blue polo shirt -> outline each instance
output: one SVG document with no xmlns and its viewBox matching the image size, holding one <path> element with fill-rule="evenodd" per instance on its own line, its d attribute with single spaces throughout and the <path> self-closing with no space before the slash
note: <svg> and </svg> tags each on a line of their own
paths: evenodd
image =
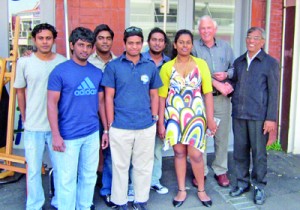
<svg viewBox="0 0 300 210">
<path fill-rule="evenodd" d="M 158 70 L 159 72 L 163 64 L 171 60 L 170 59 L 170 58 L 163 53 L 162 55 L 162 59 L 160 63 L 156 66 Z M 155 63 L 151 57 L 150 53 L 151 52 L 147 51 L 142 54 L 144 58 L 147 58 L 145 59 L 152 61 L 155 65 Z"/>
<path fill-rule="evenodd" d="M 152 119 L 150 92 L 151 89 L 157 89 L 162 86 L 162 83 L 157 69 L 153 62 L 146 59 L 141 55 L 140 59 L 136 65 L 131 61 L 127 59 L 125 53 L 109 63 L 106 68 L 104 74 L 103 79 L 101 83 L 103 86 L 110 87 L 115 89 L 114 104 L 114 120 L 112 126 L 116 128 L 134 130 L 147 128 L 151 126 L 155 123 Z"/>
</svg>

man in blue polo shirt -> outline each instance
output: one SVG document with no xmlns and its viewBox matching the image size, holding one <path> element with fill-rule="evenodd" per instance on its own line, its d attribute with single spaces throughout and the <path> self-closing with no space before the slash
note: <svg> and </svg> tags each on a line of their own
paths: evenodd
<svg viewBox="0 0 300 210">
<path fill-rule="evenodd" d="M 143 34 L 141 29 L 136 27 L 130 27 L 125 30 L 124 35 L 125 52 L 118 58 L 110 62 L 106 67 L 102 83 L 105 88 L 105 103 L 109 128 L 110 145 L 112 158 L 113 175 L 111 200 L 122 209 L 127 209 L 128 174 L 130 163 L 132 160 L 134 185 L 135 193 L 135 200 L 133 204 L 133 209 L 147 209 L 146 205 L 149 195 L 153 165 L 153 159 L 156 129 L 156 122 L 158 119 L 158 89 L 162 84 L 156 67 L 154 63 L 144 58 L 140 53 L 143 42 Z"/>
</svg>

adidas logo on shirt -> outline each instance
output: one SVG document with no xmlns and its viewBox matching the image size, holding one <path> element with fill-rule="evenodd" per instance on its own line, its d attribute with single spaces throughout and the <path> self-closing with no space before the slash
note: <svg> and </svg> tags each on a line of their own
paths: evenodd
<svg viewBox="0 0 300 210">
<path fill-rule="evenodd" d="M 77 88 L 77 90 L 75 90 L 74 95 L 77 96 L 91 95 L 95 95 L 97 92 L 97 90 L 91 80 L 87 77 L 86 77 Z"/>
</svg>

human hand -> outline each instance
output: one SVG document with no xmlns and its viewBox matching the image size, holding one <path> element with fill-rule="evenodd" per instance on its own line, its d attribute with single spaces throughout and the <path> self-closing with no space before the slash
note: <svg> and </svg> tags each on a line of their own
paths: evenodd
<svg viewBox="0 0 300 210">
<path fill-rule="evenodd" d="M 102 138 L 102 140 L 101 145 L 102 149 L 106 149 L 109 145 L 109 137 L 107 133 L 103 133 Z"/>
<path fill-rule="evenodd" d="M 263 133 L 264 135 L 271 132 L 276 131 L 276 122 L 274 121 L 266 120 L 264 123 L 263 129 Z"/>
<path fill-rule="evenodd" d="M 210 135 L 214 136 L 217 130 L 217 125 L 214 119 L 210 120 L 208 118 L 207 123 L 207 127 L 210 131 Z"/>
<path fill-rule="evenodd" d="M 26 57 L 30 56 L 33 52 L 32 50 L 27 50 L 23 52 L 22 56 Z"/>
<path fill-rule="evenodd" d="M 157 127 L 157 132 L 160 139 L 163 140 L 165 139 L 166 130 L 164 125 L 162 124 L 161 126 L 158 122 Z"/>
<path fill-rule="evenodd" d="M 65 146 L 63 138 L 59 135 L 53 135 L 52 142 L 53 150 L 59 152 L 64 152 L 66 148 L 66 146 Z"/>
<path fill-rule="evenodd" d="M 223 96 L 227 96 L 229 94 L 233 91 L 233 88 L 231 84 L 227 82 L 224 83 L 218 82 L 216 83 L 214 84 L 216 84 L 215 87 Z"/>
<path fill-rule="evenodd" d="M 226 90 L 227 94 L 227 95 L 233 92 L 234 89 L 233 88 L 231 84 L 227 82 L 223 83 L 225 84 L 225 88 L 227 91 Z"/>
<path fill-rule="evenodd" d="M 219 81 L 223 81 L 228 78 L 228 73 L 226 72 L 217 72 L 213 74 L 213 78 Z"/>
</svg>

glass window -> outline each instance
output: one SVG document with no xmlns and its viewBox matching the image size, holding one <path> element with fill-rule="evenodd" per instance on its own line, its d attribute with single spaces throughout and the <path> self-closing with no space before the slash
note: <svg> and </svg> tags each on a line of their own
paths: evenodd
<svg viewBox="0 0 300 210">
<path fill-rule="evenodd" d="M 38 0 L 21 0 L 17 1 L 9 1 L 9 15 L 10 25 L 9 32 L 10 36 L 9 38 L 11 43 L 12 39 L 12 35 L 14 32 L 14 28 L 15 16 L 19 16 L 20 17 L 20 21 L 21 27 L 20 26 L 19 47 L 19 53 L 22 54 L 25 50 L 33 48 L 33 44 L 31 38 L 31 32 L 34 27 L 35 26 L 40 23 L 40 1 Z"/>
<path fill-rule="evenodd" d="M 195 37 L 199 37 L 198 30 L 198 22 L 200 17 L 204 15 L 208 15 L 215 19 L 218 25 L 218 29 L 217 32 L 216 37 L 227 41 L 232 45 L 233 45 L 234 24 L 235 20 L 234 21 L 235 11 L 235 0 L 229 0 L 225 1 L 221 0 L 209 0 L 211 1 L 203 0 L 195 0 L 194 15 L 194 32 Z"/>
<path fill-rule="evenodd" d="M 153 27 L 158 27 L 164 30 L 168 36 L 169 40 L 173 40 L 175 34 L 177 30 L 177 12 L 178 0 L 169 0 L 168 9 L 166 17 L 166 25 L 165 23 L 166 28 L 164 28 L 164 14 L 160 10 L 162 0 L 146 0 L 142 1 L 138 0 L 130 0 L 130 21 L 129 26 L 135 26 L 143 28 L 144 40 L 144 46 L 142 51 L 146 51 L 148 49 L 147 44 L 147 38 L 150 31 Z M 167 53 L 169 53 L 171 44 L 168 44 L 169 48 L 167 49 Z"/>
</svg>

